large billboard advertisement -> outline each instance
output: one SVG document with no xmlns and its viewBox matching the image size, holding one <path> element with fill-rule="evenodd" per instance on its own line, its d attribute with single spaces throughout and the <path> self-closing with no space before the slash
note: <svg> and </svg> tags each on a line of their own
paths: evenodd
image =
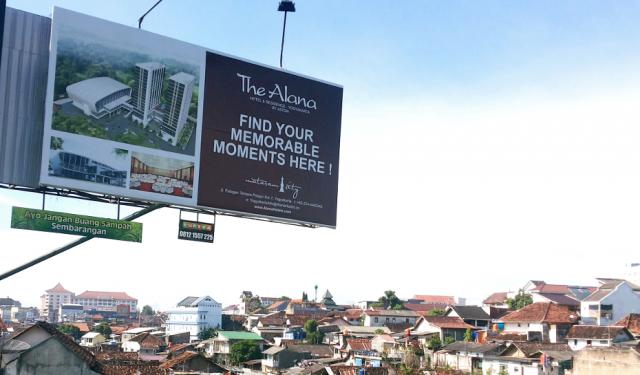
<svg viewBox="0 0 640 375">
<path fill-rule="evenodd" d="M 342 90 L 340 86 L 232 57 L 159 35 L 54 7 L 51 37 L 42 163 L 40 177 L 41 184 L 185 206 L 199 207 L 276 220 L 336 227 L 336 215 Z"/>
</svg>

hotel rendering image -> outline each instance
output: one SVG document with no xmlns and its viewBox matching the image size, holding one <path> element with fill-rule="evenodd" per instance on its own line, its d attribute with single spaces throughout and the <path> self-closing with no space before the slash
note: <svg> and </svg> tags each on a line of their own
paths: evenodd
<svg viewBox="0 0 640 375">
<path fill-rule="evenodd" d="M 114 115 L 120 115 L 120 119 L 126 119 L 123 131 L 125 135 L 133 132 L 126 124 L 139 124 L 148 133 L 156 135 L 172 146 L 177 146 L 182 135 L 185 144 L 190 140 L 191 132 L 182 133 L 189 119 L 189 111 L 196 80 L 196 76 L 183 72 L 178 72 L 165 81 L 166 66 L 158 62 L 144 62 L 135 64 L 135 71 L 133 87 L 127 85 L 110 77 L 93 77 L 66 86 L 66 93 L 73 106 L 81 110 L 83 114 L 97 120 L 105 119 L 111 122 Z M 116 126 L 108 126 L 108 123 L 100 123 L 108 130 L 115 131 Z M 148 128 L 152 121 L 156 126 Z"/>
</svg>

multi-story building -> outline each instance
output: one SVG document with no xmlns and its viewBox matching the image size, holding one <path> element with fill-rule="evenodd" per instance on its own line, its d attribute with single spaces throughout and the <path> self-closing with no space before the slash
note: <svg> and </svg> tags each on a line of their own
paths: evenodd
<svg viewBox="0 0 640 375">
<path fill-rule="evenodd" d="M 165 70 L 165 66 L 157 62 L 136 63 L 136 81 L 133 88 L 132 98 L 130 103 L 134 109 L 134 119 L 141 122 L 145 127 L 152 118 L 152 112 L 160 103 Z"/>
<path fill-rule="evenodd" d="M 189 296 L 178 303 L 175 309 L 168 311 L 168 318 L 166 322 L 166 334 L 169 335 L 184 332 L 190 332 L 190 339 L 193 341 L 198 339 L 199 333 L 209 328 L 220 328 L 222 319 L 221 304 L 217 302 L 209 296 L 197 297 Z"/>
<path fill-rule="evenodd" d="M 44 318 L 47 322 L 54 323 L 58 321 L 58 313 L 60 305 L 72 303 L 75 294 L 67 290 L 59 283 L 54 287 L 45 291 L 45 293 L 41 297 L 41 317 Z"/>
<path fill-rule="evenodd" d="M 114 312 L 118 311 L 119 305 L 128 305 L 131 311 L 136 311 L 138 300 L 130 296 L 124 292 L 85 291 L 74 298 L 74 303 L 77 304 L 82 305 L 84 311 L 88 312 L 95 311 L 112 311 Z"/>
<path fill-rule="evenodd" d="M 166 100 L 168 107 L 165 112 L 162 126 L 163 138 L 176 146 L 180 133 L 187 121 L 195 80 L 195 76 L 182 72 L 173 75 L 169 79 L 168 88 L 166 92 Z"/>
</svg>

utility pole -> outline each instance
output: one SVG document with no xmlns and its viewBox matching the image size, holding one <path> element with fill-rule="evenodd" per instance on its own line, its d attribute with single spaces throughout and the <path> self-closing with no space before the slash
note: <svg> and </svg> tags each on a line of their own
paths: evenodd
<svg viewBox="0 0 640 375">
<path fill-rule="evenodd" d="M 286 25 L 287 17 L 287 13 L 296 11 L 295 7 L 295 3 L 290 0 L 282 0 L 279 4 L 278 11 L 284 12 L 284 17 L 282 37 L 281 45 L 280 60 L 280 68 L 282 68 L 283 52 L 285 36 Z"/>
</svg>

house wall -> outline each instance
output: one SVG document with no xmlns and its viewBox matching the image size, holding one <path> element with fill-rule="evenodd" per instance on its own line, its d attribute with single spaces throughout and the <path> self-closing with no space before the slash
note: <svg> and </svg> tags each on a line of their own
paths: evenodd
<svg viewBox="0 0 640 375">
<path fill-rule="evenodd" d="M 408 318 L 408 323 L 415 324 L 417 317 L 409 317 L 387 316 L 382 315 L 380 316 L 371 316 L 364 314 L 364 321 L 363 325 L 369 327 L 381 327 L 387 324 L 391 324 L 406 323 Z"/>
<path fill-rule="evenodd" d="M 122 348 L 124 352 L 139 352 L 140 350 L 140 343 L 139 343 L 135 341 L 127 341 L 122 343 Z"/>
<path fill-rule="evenodd" d="M 640 312 L 640 298 L 629 286 L 626 282 L 623 282 L 607 296 L 599 302 L 595 301 L 587 302 L 585 301 L 581 303 L 581 313 L 583 325 L 584 324 L 611 325 L 624 317 L 630 313 L 636 313 Z M 589 308 L 590 305 L 612 305 L 613 307 L 611 319 L 604 317 L 600 317 L 601 313 L 600 308 L 592 312 Z"/>
<path fill-rule="evenodd" d="M 67 348 L 54 338 L 52 338 L 38 346 L 24 353 L 15 361 L 10 364 L 5 370 L 5 375 L 58 375 L 62 374 L 69 375 L 97 375 L 98 373 L 91 370 L 87 364 L 80 357 L 74 353 L 70 352 Z"/>
<path fill-rule="evenodd" d="M 587 349 L 576 352 L 573 361 L 573 368 L 572 375 L 602 375 L 623 374 L 627 375 L 640 374 L 640 355 L 632 349 L 606 348 L 587 348 Z"/>
<path fill-rule="evenodd" d="M 543 371 L 542 367 L 538 367 L 536 363 L 531 365 L 513 362 L 496 360 L 490 360 L 484 359 L 482 365 L 482 374 L 487 375 L 491 374 L 494 375 L 500 374 L 501 366 L 506 366 L 507 374 L 510 375 L 558 375 L 558 370 L 556 369 L 549 371 L 545 374 Z"/>
<path fill-rule="evenodd" d="M 220 304 L 212 302 L 203 301 L 196 307 L 179 307 L 168 312 L 168 319 L 166 325 L 166 330 L 167 334 L 172 334 L 184 332 L 189 332 L 191 337 L 191 341 L 197 340 L 200 332 L 208 328 L 219 328 L 221 325 L 222 313 Z"/>
<path fill-rule="evenodd" d="M 449 367 L 456 370 L 467 371 L 471 371 L 472 367 L 472 357 L 464 355 L 457 353 L 451 353 L 439 352 L 434 355 L 433 359 L 436 366 L 441 367 Z"/>
<path fill-rule="evenodd" d="M 588 339 L 569 339 L 568 342 L 570 348 L 575 351 L 583 349 L 589 345 L 587 343 Z M 596 347 L 607 347 L 611 345 L 611 340 L 588 340 L 592 342 L 589 346 Z"/>
</svg>

